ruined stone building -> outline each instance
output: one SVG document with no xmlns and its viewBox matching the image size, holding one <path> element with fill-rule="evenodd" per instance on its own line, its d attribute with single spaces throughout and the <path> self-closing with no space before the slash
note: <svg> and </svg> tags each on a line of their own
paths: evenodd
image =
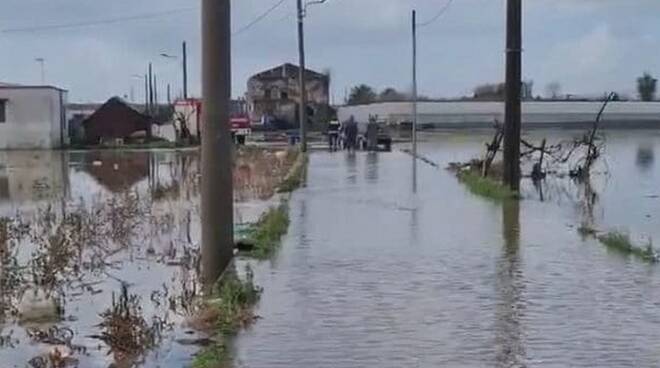
<svg viewBox="0 0 660 368">
<path fill-rule="evenodd" d="M 280 127 L 293 127 L 298 126 L 298 107 L 300 102 L 299 73 L 299 66 L 288 63 L 259 73 L 253 76 L 248 80 L 247 91 L 247 99 L 249 115 L 253 124 L 268 124 Z M 319 123 L 324 121 L 327 117 L 329 101 L 329 87 L 330 81 L 329 76 L 310 70 L 305 70 L 309 123 Z"/>
</svg>

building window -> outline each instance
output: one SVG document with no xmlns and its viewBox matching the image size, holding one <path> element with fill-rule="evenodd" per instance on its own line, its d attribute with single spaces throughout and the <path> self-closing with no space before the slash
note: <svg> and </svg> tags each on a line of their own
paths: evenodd
<svg viewBox="0 0 660 368">
<path fill-rule="evenodd" d="M 289 97 L 288 92 L 284 91 L 282 91 L 281 94 L 281 99 L 284 100 L 288 100 Z"/>
<path fill-rule="evenodd" d="M 4 123 L 7 121 L 6 114 L 6 106 L 7 100 L 0 99 L 0 123 Z"/>
</svg>

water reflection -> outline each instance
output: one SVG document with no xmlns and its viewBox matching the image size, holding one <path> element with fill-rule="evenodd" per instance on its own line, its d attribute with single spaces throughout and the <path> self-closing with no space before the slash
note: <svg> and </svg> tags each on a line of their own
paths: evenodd
<svg viewBox="0 0 660 368">
<path fill-rule="evenodd" d="M 496 367 L 524 367 L 526 358 L 524 328 L 522 320 L 525 312 L 524 285 L 520 254 L 520 203 L 516 201 L 507 201 L 503 204 L 502 213 L 502 235 L 504 242 L 503 251 L 497 265 L 497 278 L 496 282 L 499 300 L 496 309 L 496 344 L 497 348 L 496 361 Z"/>
<path fill-rule="evenodd" d="M 130 152 L 120 153 L 113 151 L 100 151 L 87 153 L 84 157 L 84 162 L 83 171 L 87 173 L 106 189 L 113 193 L 120 193 L 131 188 L 148 177 L 156 178 L 158 173 L 154 168 L 152 156 L 151 152 Z"/>
<path fill-rule="evenodd" d="M 347 170 L 347 183 L 355 185 L 357 182 L 358 169 L 357 164 L 357 156 L 354 151 L 350 151 L 345 154 L 345 159 Z"/>
<path fill-rule="evenodd" d="M 378 164 L 379 156 L 377 152 L 368 152 L 366 155 L 366 168 L 365 172 L 366 182 L 370 184 L 374 184 L 378 182 L 379 169 Z"/>
<path fill-rule="evenodd" d="M 646 172 L 653 168 L 654 164 L 654 148 L 652 144 L 642 144 L 637 147 L 636 162 L 636 166 L 642 171 Z"/>
<path fill-rule="evenodd" d="M 70 193 L 68 169 L 68 156 L 61 151 L 0 151 L 0 205 L 4 202 L 18 205 L 33 202 L 40 202 L 62 198 L 66 198 Z"/>
<path fill-rule="evenodd" d="M 41 354 L 52 346 L 47 343 L 32 340 L 22 318 L 33 304 L 53 306 L 58 315 L 48 315 L 50 324 L 61 322 L 76 333 L 67 342 L 89 348 L 85 354 L 74 354 L 81 367 L 106 367 L 112 364 L 115 340 L 101 329 L 101 313 L 116 310 L 118 289 L 127 297 L 139 299 L 139 324 L 155 322 L 163 344 L 155 344 L 137 366 L 179 367 L 188 365 L 198 347 L 188 344 L 177 344 L 178 340 L 193 340 L 198 336 L 183 323 L 195 310 L 201 288 L 201 276 L 199 186 L 200 161 L 198 152 L 153 151 L 119 152 L 12 151 L 0 153 L 0 322 L 0 360 L 3 366 L 24 366 L 29 359 L 43 360 Z M 233 172 L 238 201 L 248 198 L 251 202 L 236 210 L 255 214 L 251 222 L 270 204 L 254 198 L 270 197 L 272 183 L 281 181 L 296 158 L 289 150 L 245 150 L 238 155 L 236 166 L 249 169 Z"/>
</svg>

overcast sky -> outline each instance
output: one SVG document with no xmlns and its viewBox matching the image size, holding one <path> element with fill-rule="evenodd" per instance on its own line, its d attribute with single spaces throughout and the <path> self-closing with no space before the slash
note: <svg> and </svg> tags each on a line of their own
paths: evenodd
<svg viewBox="0 0 660 368">
<path fill-rule="evenodd" d="M 175 91 L 181 91 L 180 61 L 159 57 L 161 52 L 180 55 L 180 41 L 189 41 L 191 93 L 198 95 L 200 90 L 200 0 L 3 0 L 0 15 L 0 81 L 27 84 L 40 83 L 40 72 L 35 57 L 46 58 L 46 82 L 68 89 L 70 101 L 102 101 L 114 95 L 128 95 L 133 83 L 136 97 L 142 99 L 142 82 L 130 76 L 144 73 L 148 62 L 153 61 L 160 81 L 172 83 Z M 635 79 L 645 70 L 660 76 L 660 0 L 524 0 L 524 77 L 535 81 L 535 94 L 544 94 L 548 82 L 559 81 L 565 94 L 598 94 L 611 90 L 635 95 Z M 446 5 L 447 0 L 329 0 L 326 4 L 310 7 L 306 21 L 308 66 L 319 71 L 330 71 L 333 79 L 332 93 L 337 103 L 343 100 L 346 88 L 365 82 L 379 89 L 390 86 L 405 90 L 410 89 L 410 11 L 416 7 L 420 23 L 431 18 Z M 454 0 L 447 12 L 435 22 L 420 30 L 419 43 L 420 93 L 436 97 L 469 95 L 476 84 L 503 81 L 505 0 Z M 244 94 L 247 77 L 259 71 L 286 62 L 297 62 L 295 0 L 287 1 L 255 26 L 233 37 L 233 94 L 237 96 Z M 279 1 L 277 0 L 233 0 L 233 29 L 239 29 Z M 168 15 L 94 26 L 26 32 L 6 31 L 26 27 L 100 21 L 170 10 L 178 11 Z"/>
</svg>

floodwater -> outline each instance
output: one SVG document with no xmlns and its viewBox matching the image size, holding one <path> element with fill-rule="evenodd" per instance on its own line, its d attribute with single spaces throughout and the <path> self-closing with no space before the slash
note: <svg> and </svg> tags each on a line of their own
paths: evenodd
<svg viewBox="0 0 660 368">
<path fill-rule="evenodd" d="M 582 238 L 576 228 L 586 222 L 602 230 L 621 229 L 637 239 L 660 239 L 660 166 L 654 158 L 660 143 L 660 132 L 609 132 L 605 159 L 587 188 L 573 184 L 569 179 L 547 179 L 542 194 L 528 181 L 524 183 L 524 201 L 502 204 L 473 196 L 449 172 L 419 162 L 414 185 L 411 157 L 403 153 L 312 153 L 307 186 L 294 194 L 291 201 L 291 228 L 277 257 L 256 267 L 256 282 L 265 289 L 256 313 L 262 318 L 233 342 L 236 368 L 309 367 L 647 367 L 660 366 L 660 267 L 608 250 L 593 239 Z M 489 134 L 437 133 L 424 136 L 419 152 L 442 167 L 453 161 L 465 161 L 481 153 Z M 575 132 L 534 132 L 530 139 L 546 136 L 550 141 L 571 136 Z"/>
<path fill-rule="evenodd" d="M 199 272 L 200 215 L 199 172 L 199 154 L 195 151 L 56 152 L 50 151 L 0 151 L 0 363 L 1 367 L 51 367 L 48 360 L 57 355 L 63 367 L 150 367 L 185 367 L 205 337 L 187 327 L 186 321 L 195 313 L 195 298 L 200 295 Z M 234 174 L 236 190 L 235 222 L 239 223 L 255 221 L 270 204 L 273 183 L 286 174 L 289 155 L 248 150 L 238 154 Z"/>
</svg>

